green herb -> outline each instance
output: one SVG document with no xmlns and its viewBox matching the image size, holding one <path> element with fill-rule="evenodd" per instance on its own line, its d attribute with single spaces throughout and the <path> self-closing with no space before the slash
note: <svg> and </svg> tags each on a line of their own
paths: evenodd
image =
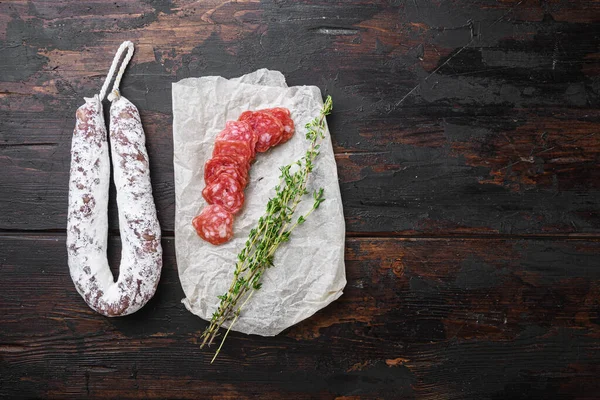
<svg viewBox="0 0 600 400">
<path fill-rule="evenodd" d="M 296 209 L 306 194 L 308 178 L 314 167 L 313 163 L 319 152 L 319 141 L 323 139 L 326 126 L 325 117 L 332 112 L 332 98 L 328 96 L 318 117 L 306 125 L 307 131 L 306 137 L 310 144 L 309 148 L 301 159 L 292 164 L 281 167 L 280 183 L 275 188 L 275 196 L 268 201 L 265 214 L 259 218 L 258 225 L 252 229 L 244 247 L 238 255 L 234 273 L 234 278 L 227 293 L 217 297 L 220 301 L 219 306 L 212 316 L 210 324 L 203 333 L 201 347 L 212 344 L 224 322 L 230 321 L 229 326 L 211 362 L 215 360 L 221 349 L 229 332 L 236 322 L 244 306 L 261 286 L 261 279 L 265 270 L 273 266 L 274 254 L 281 244 L 290 240 L 291 233 L 299 225 L 305 222 L 306 218 L 324 201 L 323 187 L 313 192 L 313 207 L 306 214 L 295 217 Z"/>
</svg>

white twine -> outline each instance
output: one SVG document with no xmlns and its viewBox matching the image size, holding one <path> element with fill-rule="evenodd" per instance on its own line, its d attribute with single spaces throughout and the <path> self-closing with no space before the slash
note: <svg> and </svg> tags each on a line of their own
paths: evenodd
<svg viewBox="0 0 600 400">
<path fill-rule="evenodd" d="M 115 55 L 114 59 L 101 90 L 99 96 L 101 101 L 105 98 L 106 92 L 111 81 L 123 52 L 127 49 L 126 55 L 116 76 L 112 90 L 107 99 L 112 102 L 114 100 L 120 98 L 119 89 L 119 85 L 125 70 L 134 53 L 134 47 L 133 43 L 129 41 L 125 41 L 120 46 Z"/>
</svg>

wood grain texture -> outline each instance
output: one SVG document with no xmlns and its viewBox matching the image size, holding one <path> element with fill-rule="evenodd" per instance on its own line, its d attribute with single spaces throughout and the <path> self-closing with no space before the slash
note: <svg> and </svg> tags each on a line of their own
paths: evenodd
<svg viewBox="0 0 600 400">
<path fill-rule="evenodd" d="M 361 399 L 595 399 L 600 391 L 600 111 L 600 1 L 461 0 L 297 1 L 85 0 L 33 1 L 0 1 L 0 398 Z M 325 309 L 273 339 L 233 333 L 215 364 L 209 365 L 210 352 L 198 350 L 198 336 L 207 323 L 184 310 L 173 245 L 174 200 L 171 83 L 183 78 L 213 75 L 233 77 L 264 67 L 283 71 L 290 85 L 315 84 L 334 98 L 334 114 L 328 119 L 337 160 L 347 229 L 346 258 L 348 281 L 344 296 Z M 137 50 L 122 82 L 122 92 L 139 108 L 146 132 L 152 180 L 159 219 L 164 232 L 165 267 L 156 297 L 142 310 L 126 318 L 106 319 L 89 310 L 72 285 L 66 262 L 65 237 L 70 143 L 76 108 L 99 90 L 116 48 L 123 40 L 133 40 Z M 109 257 L 115 270 L 120 252 L 115 195 L 111 192 Z"/>
<path fill-rule="evenodd" d="M 7 397 L 105 398 L 211 398 L 331 398 L 337 396 L 392 399 L 403 398 L 568 398 L 596 392 L 600 387 L 590 374 L 597 374 L 600 357 L 600 270 L 597 263 L 600 242 L 587 240 L 552 241 L 546 240 L 421 239 L 348 239 L 346 251 L 348 285 L 343 296 L 335 303 L 273 339 L 233 333 L 214 365 L 209 364 L 211 353 L 198 349 L 198 338 L 206 323 L 185 310 L 180 301 L 183 296 L 176 271 L 173 239 L 164 239 L 165 269 L 155 298 L 141 311 L 126 318 L 107 319 L 91 311 L 72 287 L 66 264 L 64 235 L 0 237 L 1 280 L 0 285 L 0 388 Z M 120 248 L 118 240 L 112 240 L 113 264 Z"/>
<path fill-rule="evenodd" d="M 0 168 L 7 171 L 0 200 L 5 209 L 0 220 L 0 230 L 55 230 L 64 228 L 70 137 L 74 111 L 84 98 L 98 92 L 117 43 L 124 39 L 135 40 L 138 51 L 123 81 L 123 92 L 140 108 L 148 136 L 153 180 L 164 230 L 173 230 L 174 208 L 172 161 L 170 84 L 180 78 L 217 74 L 233 77 L 265 66 L 283 71 L 291 84 L 316 84 L 335 98 L 335 111 L 329 123 L 340 164 L 340 177 L 349 232 L 392 232 L 404 234 L 462 234 L 466 232 L 492 234 L 598 234 L 600 227 L 598 208 L 600 196 L 598 115 L 599 27 L 589 19 L 598 6 L 592 1 L 584 13 L 575 4 L 540 4 L 533 2 L 445 2 L 416 5 L 410 2 L 341 3 L 297 2 L 124 2 L 107 6 L 91 1 L 71 3 L 8 2 L 0 4 L 0 13 L 8 18 L 2 48 L 0 111 Z"/>
</svg>

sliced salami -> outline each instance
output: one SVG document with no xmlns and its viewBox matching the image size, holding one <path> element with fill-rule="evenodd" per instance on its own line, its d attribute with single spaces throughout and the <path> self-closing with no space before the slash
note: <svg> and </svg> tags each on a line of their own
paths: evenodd
<svg viewBox="0 0 600 400">
<path fill-rule="evenodd" d="M 242 113 L 238 119 L 238 121 L 248 121 L 252 118 L 253 112 L 254 111 L 246 111 Z"/>
<path fill-rule="evenodd" d="M 206 201 L 210 204 L 216 204 L 220 205 L 228 211 L 234 214 L 240 211 L 244 203 L 244 198 L 243 187 L 235 177 L 227 173 L 220 173 L 214 180 L 214 181 L 206 186 L 202 193 Z"/>
<path fill-rule="evenodd" d="M 250 144 L 247 142 L 239 140 L 235 140 L 217 139 L 213 150 L 213 157 L 222 156 L 229 156 L 239 161 L 240 165 L 244 165 L 249 164 L 252 159 L 253 152 L 250 147 Z"/>
<path fill-rule="evenodd" d="M 253 152 L 258 139 L 258 135 L 254 131 L 250 125 L 250 124 L 245 121 L 227 121 L 225 129 L 218 134 L 216 138 L 218 140 L 239 140 L 244 141 L 249 143 L 250 147 Z"/>
<path fill-rule="evenodd" d="M 218 156 L 210 159 L 205 163 L 204 172 L 204 179 L 207 184 L 212 183 L 217 176 L 221 173 L 228 173 L 237 178 L 244 187 L 248 184 L 248 169 L 246 164 L 240 164 L 238 160 L 228 156 Z"/>
<path fill-rule="evenodd" d="M 244 113 L 239 117 L 244 119 L 244 121 L 248 122 L 258 136 L 258 140 L 256 144 L 256 151 L 261 152 L 266 152 L 269 148 L 278 144 L 282 138 L 284 129 L 283 124 L 273 115 L 269 113 L 261 111 L 257 111 L 249 115 Z"/>
<path fill-rule="evenodd" d="M 271 114 L 277 118 L 282 124 L 284 129 L 282 137 L 278 145 L 287 142 L 293 135 L 295 131 L 295 126 L 289 110 L 286 108 L 281 107 L 273 108 L 262 110 Z"/>
<path fill-rule="evenodd" d="M 217 204 L 213 204 L 205 207 L 200 214 L 193 219 L 192 223 L 198 235 L 206 241 L 214 245 L 218 245 L 229 241 L 233 236 L 233 224 L 234 218 L 232 214 L 223 207 Z"/>
<path fill-rule="evenodd" d="M 212 157 L 204 165 L 204 178 L 206 186 L 202 192 L 203 197 L 210 204 L 193 221 L 193 225 L 201 238 L 215 245 L 224 243 L 230 240 L 232 236 L 233 215 L 240 211 L 244 203 L 244 189 L 248 183 L 248 176 L 250 164 L 254 159 L 257 152 L 265 152 L 270 148 L 291 138 L 294 133 L 294 124 L 289 110 L 281 107 L 277 107 L 263 110 L 243 112 L 237 121 L 227 121 L 225 127 L 216 137 Z"/>
</svg>

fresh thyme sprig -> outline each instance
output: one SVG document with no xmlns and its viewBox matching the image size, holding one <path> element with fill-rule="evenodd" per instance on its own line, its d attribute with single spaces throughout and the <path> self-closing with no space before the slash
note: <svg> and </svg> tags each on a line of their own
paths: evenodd
<svg viewBox="0 0 600 400">
<path fill-rule="evenodd" d="M 301 159 L 292 164 L 281 167 L 280 183 L 275 188 L 275 196 L 268 201 L 265 214 L 259 218 L 257 227 L 252 229 L 243 249 L 238 254 L 232 283 L 226 293 L 218 297 L 220 301 L 218 308 L 213 314 L 210 323 L 201 336 L 202 341 L 201 348 L 206 344 L 211 345 L 218 334 L 219 329 L 224 322 L 231 321 L 227 330 L 211 362 L 215 360 L 221 349 L 229 332 L 236 322 L 244 306 L 261 286 L 261 279 L 265 270 L 273 266 L 274 254 L 281 244 L 290 240 L 291 233 L 299 225 L 305 222 L 307 217 L 324 201 L 324 188 L 313 191 L 313 204 L 310 210 L 303 215 L 295 217 L 296 210 L 305 195 L 309 193 L 307 189 L 308 178 L 314 167 L 314 161 L 319 153 L 319 142 L 325 137 L 326 117 L 332 110 L 332 99 L 328 95 L 318 117 L 306 125 L 307 131 L 306 138 L 310 143 L 309 148 Z"/>
</svg>

